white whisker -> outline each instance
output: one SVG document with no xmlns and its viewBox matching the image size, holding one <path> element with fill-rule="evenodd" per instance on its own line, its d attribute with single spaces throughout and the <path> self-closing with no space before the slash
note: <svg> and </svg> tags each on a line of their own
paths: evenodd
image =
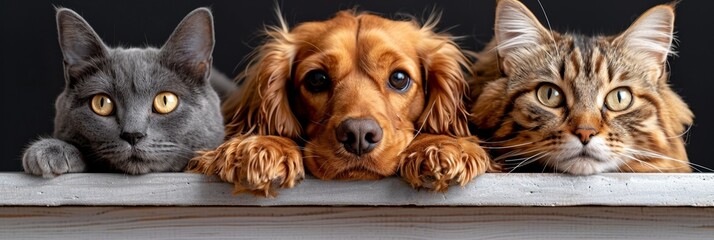
<svg viewBox="0 0 714 240">
<path fill-rule="evenodd" d="M 623 154 L 617 154 L 624 157 L 629 158 L 644 165 L 646 165 L 660 172 L 661 173 L 663 173 L 660 167 L 658 167 L 652 164 L 642 160 L 635 158 L 635 157 Z"/>
<path fill-rule="evenodd" d="M 546 150 L 543 148 L 530 148 L 532 149 L 514 150 L 509 152 L 498 157 L 494 159 L 494 161 L 498 161 L 502 159 L 514 156 L 524 155 L 530 153 Z"/>
<path fill-rule="evenodd" d="M 504 146 L 494 147 L 482 146 L 482 148 L 487 149 L 505 149 L 519 147 L 526 145 L 532 144 L 536 142 L 526 142 L 528 143 L 515 144 L 517 145 Z"/>
<path fill-rule="evenodd" d="M 611 158 L 613 159 L 620 162 L 629 168 L 631 172 L 635 172 L 633 168 L 631 167 L 630 166 L 627 162 L 627 161 L 624 160 L 620 158 Z M 614 153 L 613 151 L 613 154 L 620 155 L 622 155 L 622 153 Z"/>
<path fill-rule="evenodd" d="M 545 152 L 541 152 L 534 155 L 523 161 L 509 171 L 507 174 L 509 174 L 516 170 L 518 168 L 532 163 L 544 157 L 549 155 L 549 153 Z"/>
<path fill-rule="evenodd" d="M 558 49 L 558 46 L 552 33 L 552 28 L 550 23 L 549 18 L 545 10 L 543 5 L 540 0 L 537 1 L 543 13 L 546 20 L 546 22 L 548 26 L 549 34 L 552 40 L 553 40 L 553 44 L 557 47 L 555 48 Z M 549 55 L 551 54 L 549 53 L 548 53 Z"/>
<path fill-rule="evenodd" d="M 683 135 L 688 135 L 688 134 L 690 131 L 692 127 L 692 125 L 689 125 L 686 130 L 681 133 L 681 134 L 671 137 L 667 137 L 667 139 L 679 138 L 685 136 Z"/>
<path fill-rule="evenodd" d="M 705 170 L 709 171 L 714 172 L 714 169 L 709 168 L 698 164 L 683 160 L 677 159 L 667 156 L 654 152 L 646 150 L 641 149 L 623 148 L 627 152 L 646 157 L 655 158 L 677 162 L 681 163 L 686 164 L 693 167 L 696 171 L 702 172 L 699 168 L 705 169 Z"/>
</svg>

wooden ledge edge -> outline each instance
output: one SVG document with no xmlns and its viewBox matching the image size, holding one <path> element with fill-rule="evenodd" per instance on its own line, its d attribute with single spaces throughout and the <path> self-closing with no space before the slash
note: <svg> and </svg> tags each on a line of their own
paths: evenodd
<svg viewBox="0 0 714 240">
<path fill-rule="evenodd" d="M 291 189 L 282 189 L 276 198 L 262 198 L 249 195 L 232 195 L 232 184 L 222 182 L 215 178 L 192 173 L 158 173 L 135 176 L 120 174 L 97 174 L 89 173 L 67 174 L 51 179 L 45 179 L 22 173 L 0 173 L 0 206 L 396 206 L 470 206 L 474 207 L 493 206 L 524 207 L 547 206 L 591 206 L 714 207 L 714 174 L 703 173 L 671 174 L 612 173 L 588 176 L 573 176 L 560 174 L 512 173 L 487 174 L 480 176 L 463 188 L 455 186 L 445 193 L 436 193 L 413 189 L 397 177 L 374 181 L 323 181 L 310 177 Z"/>
</svg>

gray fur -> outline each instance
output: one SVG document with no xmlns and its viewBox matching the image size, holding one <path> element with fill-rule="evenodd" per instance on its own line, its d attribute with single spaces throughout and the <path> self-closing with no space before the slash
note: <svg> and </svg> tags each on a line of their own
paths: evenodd
<svg viewBox="0 0 714 240">
<path fill-rule="evenodd" d="M 23 156 L 23 166 L 26 172 L 47 177 L 72 172 L 120 172 L 135 174 L 152 172 L 181 171 L 198 150 L 213 149 L 223 141 L 224 133 L 219 97 L 210 81 L 226 81 L 211 76 L 211 55 L 214 43 L 212 17 L 209 9 L 201 8 L 189 13 L 162 48 L 110 48 L 106 46 L 88 24 L 78 14 L 68 9 L 57 9 L 57 19 L 60 45 L 64 56 L 66 87 L 56 100 L 55 130 L 52 138 L 41 139 L 29 145 Z M 154 96 L 165 91 L 172 92 L 179 97 L 178 107 L 170 113 L 162 114 L 152 111 Z M 113 115 L 101 116 L 93 112 L 88 101 L 98 92 L 109 95 L 115 106 Z M 122 132 L 145 134 L 134 146 L 119 136 Z"/>
</svg>

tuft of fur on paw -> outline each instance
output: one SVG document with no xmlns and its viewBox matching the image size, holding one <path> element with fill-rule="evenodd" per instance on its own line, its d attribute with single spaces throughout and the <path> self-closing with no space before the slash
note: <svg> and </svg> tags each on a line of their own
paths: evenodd
<svg viewBox="0 0 714 240">
<path fill-rule="evenodd" d="M 418 136 L 400 156 L 400 174 L 413 188 L 425 188 L 434 191 L 443 192 L 447 190 L 449 186 L 457 184 L 464 187 L 469 182 L 476 176 L 487 172 L 494 172 L 499 170 L 498 165 L 492 161 L 486 152 L 477 144 L 478 140 L 474 137 L 462 137 L 458 138 L 442 135 L 423 134 Z"/>
<path fill-rule="evenodd" d="M 85 163 L 79 150 L 74 146 L 61 140 L 53 138 L 46 138 L 33 142 L 25 151 L 22 158 L 22 162 L 24 171 L 30 174 L 44 177 L 45 178 L 51 178 L 62 174 L 74 172 L 84 172 L 86 168 Z"/>
<path fill-rule="evenodd" d="M 245 137 L 233 137 L 214 150 L 200 152 L 198 157 L 191 159 L 186 171 L 218 176 L 223 180 L 234 184 L 234 194 L 246 192 L 259 196 L 270 197 L 277 197 L 277 188 L 291 188 L 304 178 L 305 174 L 300 150 L 295 142 L 287 138 L 275 136 L 249 136 Z"/>
</svg>

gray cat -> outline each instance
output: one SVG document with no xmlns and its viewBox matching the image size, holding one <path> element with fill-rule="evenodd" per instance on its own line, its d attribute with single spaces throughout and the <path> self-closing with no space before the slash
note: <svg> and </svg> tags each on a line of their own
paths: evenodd
<svg viewBox="0 0 714 240">
<path fill-rule="evenodd" d="M 84 19 L 72 10 L 60 7 L 56 14 L 60 45 L 64 58 L 65 88 L 56 101 L 56 112 L 53 138 L 43 138 L 33 143 L 25 150 L 22 160 L 25 171 L 31 174 L 49 177 L 72 172 L 122 172 L 132 174 L 141 174 L 151 172 L 181 171 L 197 150 L 216 148 L 224 138 L 223 120 L 220 111 L 220 98 L 211 83 L 223 86 L 221 93 L 228 93 L 233 86 L 220 74 L 212 74 L 223 79 L 211 79 L 212 52 L 214 45 L 212 12 L 203 7 L 190 12 L 177 27 L 162 48 L 108 48 Z"/>
</svg>

